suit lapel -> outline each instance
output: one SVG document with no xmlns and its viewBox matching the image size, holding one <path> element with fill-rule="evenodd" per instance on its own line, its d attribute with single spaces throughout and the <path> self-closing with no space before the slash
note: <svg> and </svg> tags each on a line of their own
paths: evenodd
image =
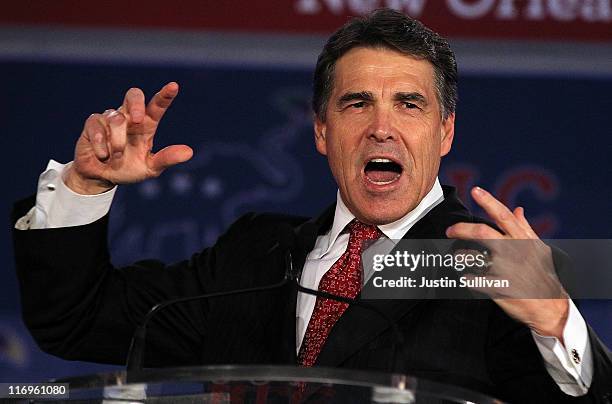
<svg viewBox="0 0 612 404">
<path fill-rule="evenodd" d="M 332 329 L 316 361 L 316 366 L 339 366 L 347 359 L 390 327 L 388 321 L 380 315 L 368 309 L 357 306 L 350 306 L 341 317 Z M 404 235 L 403 239 L 434 239 L 445 238 L 445 230 L 449 226 L 460 221 L 471 221 L 472 217 L 458 199 L 453 187 L 443 187 L 444 193 L 444 201 L 434 208 L 420 220 Z M 387 300 L 379 299 L 377 300 L 368 300 L 367 303 L 386 313 L 393 321 L 397 322 L 409 312 L 417 307 L 422 302 L 418 300 Z"/>
<path fill-rule="evenodd" d="M 308 253 L 313 249 L 317 236 L 325 233 L 332 225 L 335 209 L 335 203 L 324 211 L 321 215 L 306 222 L 295 228 L 297 242 L 294 250 L 292 250 L 292 256 L 294 268 L 299 268 L 300 275 L 303 269 Z M 296 321 L 297 287 L 295 282 L 290 282 L 286 287 L 284 299 L 287 303 L 284 311 L 283 318 L 281 344 L 281 363 L 297 364 L 296 343 Z M 314 226 L 315 232 L 309 232 L 306 228 Z"/>
</svg>

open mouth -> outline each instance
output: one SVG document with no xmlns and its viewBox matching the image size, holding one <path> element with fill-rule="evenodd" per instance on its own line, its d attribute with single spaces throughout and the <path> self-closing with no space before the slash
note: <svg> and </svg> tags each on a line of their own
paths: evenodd
<svg viewBox="0 0 612 404">
<path fill-rule="evenodd" d="M 364 169 L 365 177 L 371 182 L 377 185 L 387 185 L 399 179 L 403 170 L 402 166 L 396 162 L 386 158 L 373 158 L 367 162 Z"/>
</svg>

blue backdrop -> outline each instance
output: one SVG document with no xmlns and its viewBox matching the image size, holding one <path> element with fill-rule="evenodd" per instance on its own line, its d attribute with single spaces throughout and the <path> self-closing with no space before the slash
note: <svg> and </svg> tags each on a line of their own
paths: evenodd
<svg viewBox="0 0 612 404">
<path fill-rule="evenodd" d="M 181 92 L 164 119 L 156 139 L 158 147 L 175 143 L 187 143 L 195 149 L 195 157 L 188 163 L 165 172 L 160 178 L 136 185 L 121 187 L 112 208 L 110 237 L 115 265 L 146 257 L 155 257 L 170 261 L 182 259 L 211 242 L 237 216 L 247 211 L 276 211 L 313 216 L 334 200 L 336 189 L 324 158 L 314 150 L 309 104 L 311 71 L 223 66 L 170 67 L 166 66 L 69 64 L 4 62 L 0 67 L 3 91 L 0 101 L 4 182 L 4 211 L 7 218 L 12 201 L 34 193 L 37 178 L 50 157 L 63 162 L 71 161 L 74 144 L 88 115 L 120 104 L 125 91 L 134 85 L 142 88 L 149 97 L 169 80 L 180 82 Z M 455 142 L 451 154 L 442 161 L 441 182 L 457 185 L 464 197 L 470 186 L 478 184 L 491 190 L 511 206 L 525 206 L 527 215 L 542 236 L 572 238 L 611 238 L 612 218 L 610 211 L 612 168 L 608 161 L 612 147 L 609 117 L 612 77 L 545 77 L 474 74 L 461 76 Z M 0 380 L 24 381 L 103 370 L 105 366 L 63 361 L 40 352 L 20 322 L 19 297 L 9 231 L 2 233 L 2 261 L 0 307 Z M 612 343 L 612 303 L 603 301 L 582 302 L 582 311 L 610 347 Z M 467 198 L 463 200 L 474 209 L 473 203 Z"/>
</svg>

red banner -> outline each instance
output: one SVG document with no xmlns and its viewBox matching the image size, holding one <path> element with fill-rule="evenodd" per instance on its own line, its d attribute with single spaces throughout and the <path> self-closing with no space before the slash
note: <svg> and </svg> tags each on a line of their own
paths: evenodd
<svg viewBox="0 0 612 404">
<path fill-rule="evenodd" d="M 379 7 L 391 7 L 419 19 L 433 29 L 448 37 L 601 41 L 609 43 L 612 39 L 612 9 L 611 0 L 294 0 L 278 1 L 226 0 L 208 1 L 186 0 L 175 2 L 164 0 L 109 0 L 101 2 L 91 2 L 80 0 L 28 0 L 5 4 L 0 15 L 0 23 L 55 26 L 110 27 L 140 29 L 144 28 L 295 33 L 330 33 L 352 16 L 361 15 Z"/>
</svg>

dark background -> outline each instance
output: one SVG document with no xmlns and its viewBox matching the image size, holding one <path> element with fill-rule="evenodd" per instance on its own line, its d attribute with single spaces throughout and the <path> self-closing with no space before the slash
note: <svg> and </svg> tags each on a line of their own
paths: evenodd
<svg viewBox="0 0 612 404">
<path fill-rule="evenodd" d="M 1 92 L 0 116 L 5 228 L 0 245 L 3 267 L 0 278 L 0 380 L 25 381 L 100 371 L 109 367 L 63 361 L 40 352 L 21 323 L 19 311 L 19 296 L 12 253 L 8 217 L 12 202 L 35 192 L 37 178 L 51 157 L 61 162 L 71 161 L 74 144 L 88 115 L 119 105 L 127 88 L 139 86 L 150 96 L 171 79 L 180 83 L 181 91 L 158 131 L 156 147 L 183 142 L 195 148 L 194 160 L 169 170 L 158 179 L 119 189 L 113 206 L 110 239 L 115 264 L 119 265 L 143 257 L 155 257 L 170 261 L 180 260 L 208 244 L 241 213 L 253 210 L 315 215 L 334 200 L 336 189 L 324 158 L 314 151 L 309 107 L 311 68 L 229 64 L 175 64 L 20 59 L 0 61 Z M 610 123 L 610 95 L 612 91 L 612 75 L 477 72 L 469 71 L 461 74 L 454 147 L 442 163 L 441 182 L 457 185 L 464 196 L 471 185 L 481 185 L 502 198 L 511 208 L 520 204 L 543 238 L 610 238 L 612 219 L 610 212 L 612 169 L 608 159 L 612 151 Z M 612 343 L 612 305 L 610 301 L 581 301 L 581 312 L 610 347 Z M 465 197 L 466 204 L 474 209 L 473 202 Z"/>
</svg>

